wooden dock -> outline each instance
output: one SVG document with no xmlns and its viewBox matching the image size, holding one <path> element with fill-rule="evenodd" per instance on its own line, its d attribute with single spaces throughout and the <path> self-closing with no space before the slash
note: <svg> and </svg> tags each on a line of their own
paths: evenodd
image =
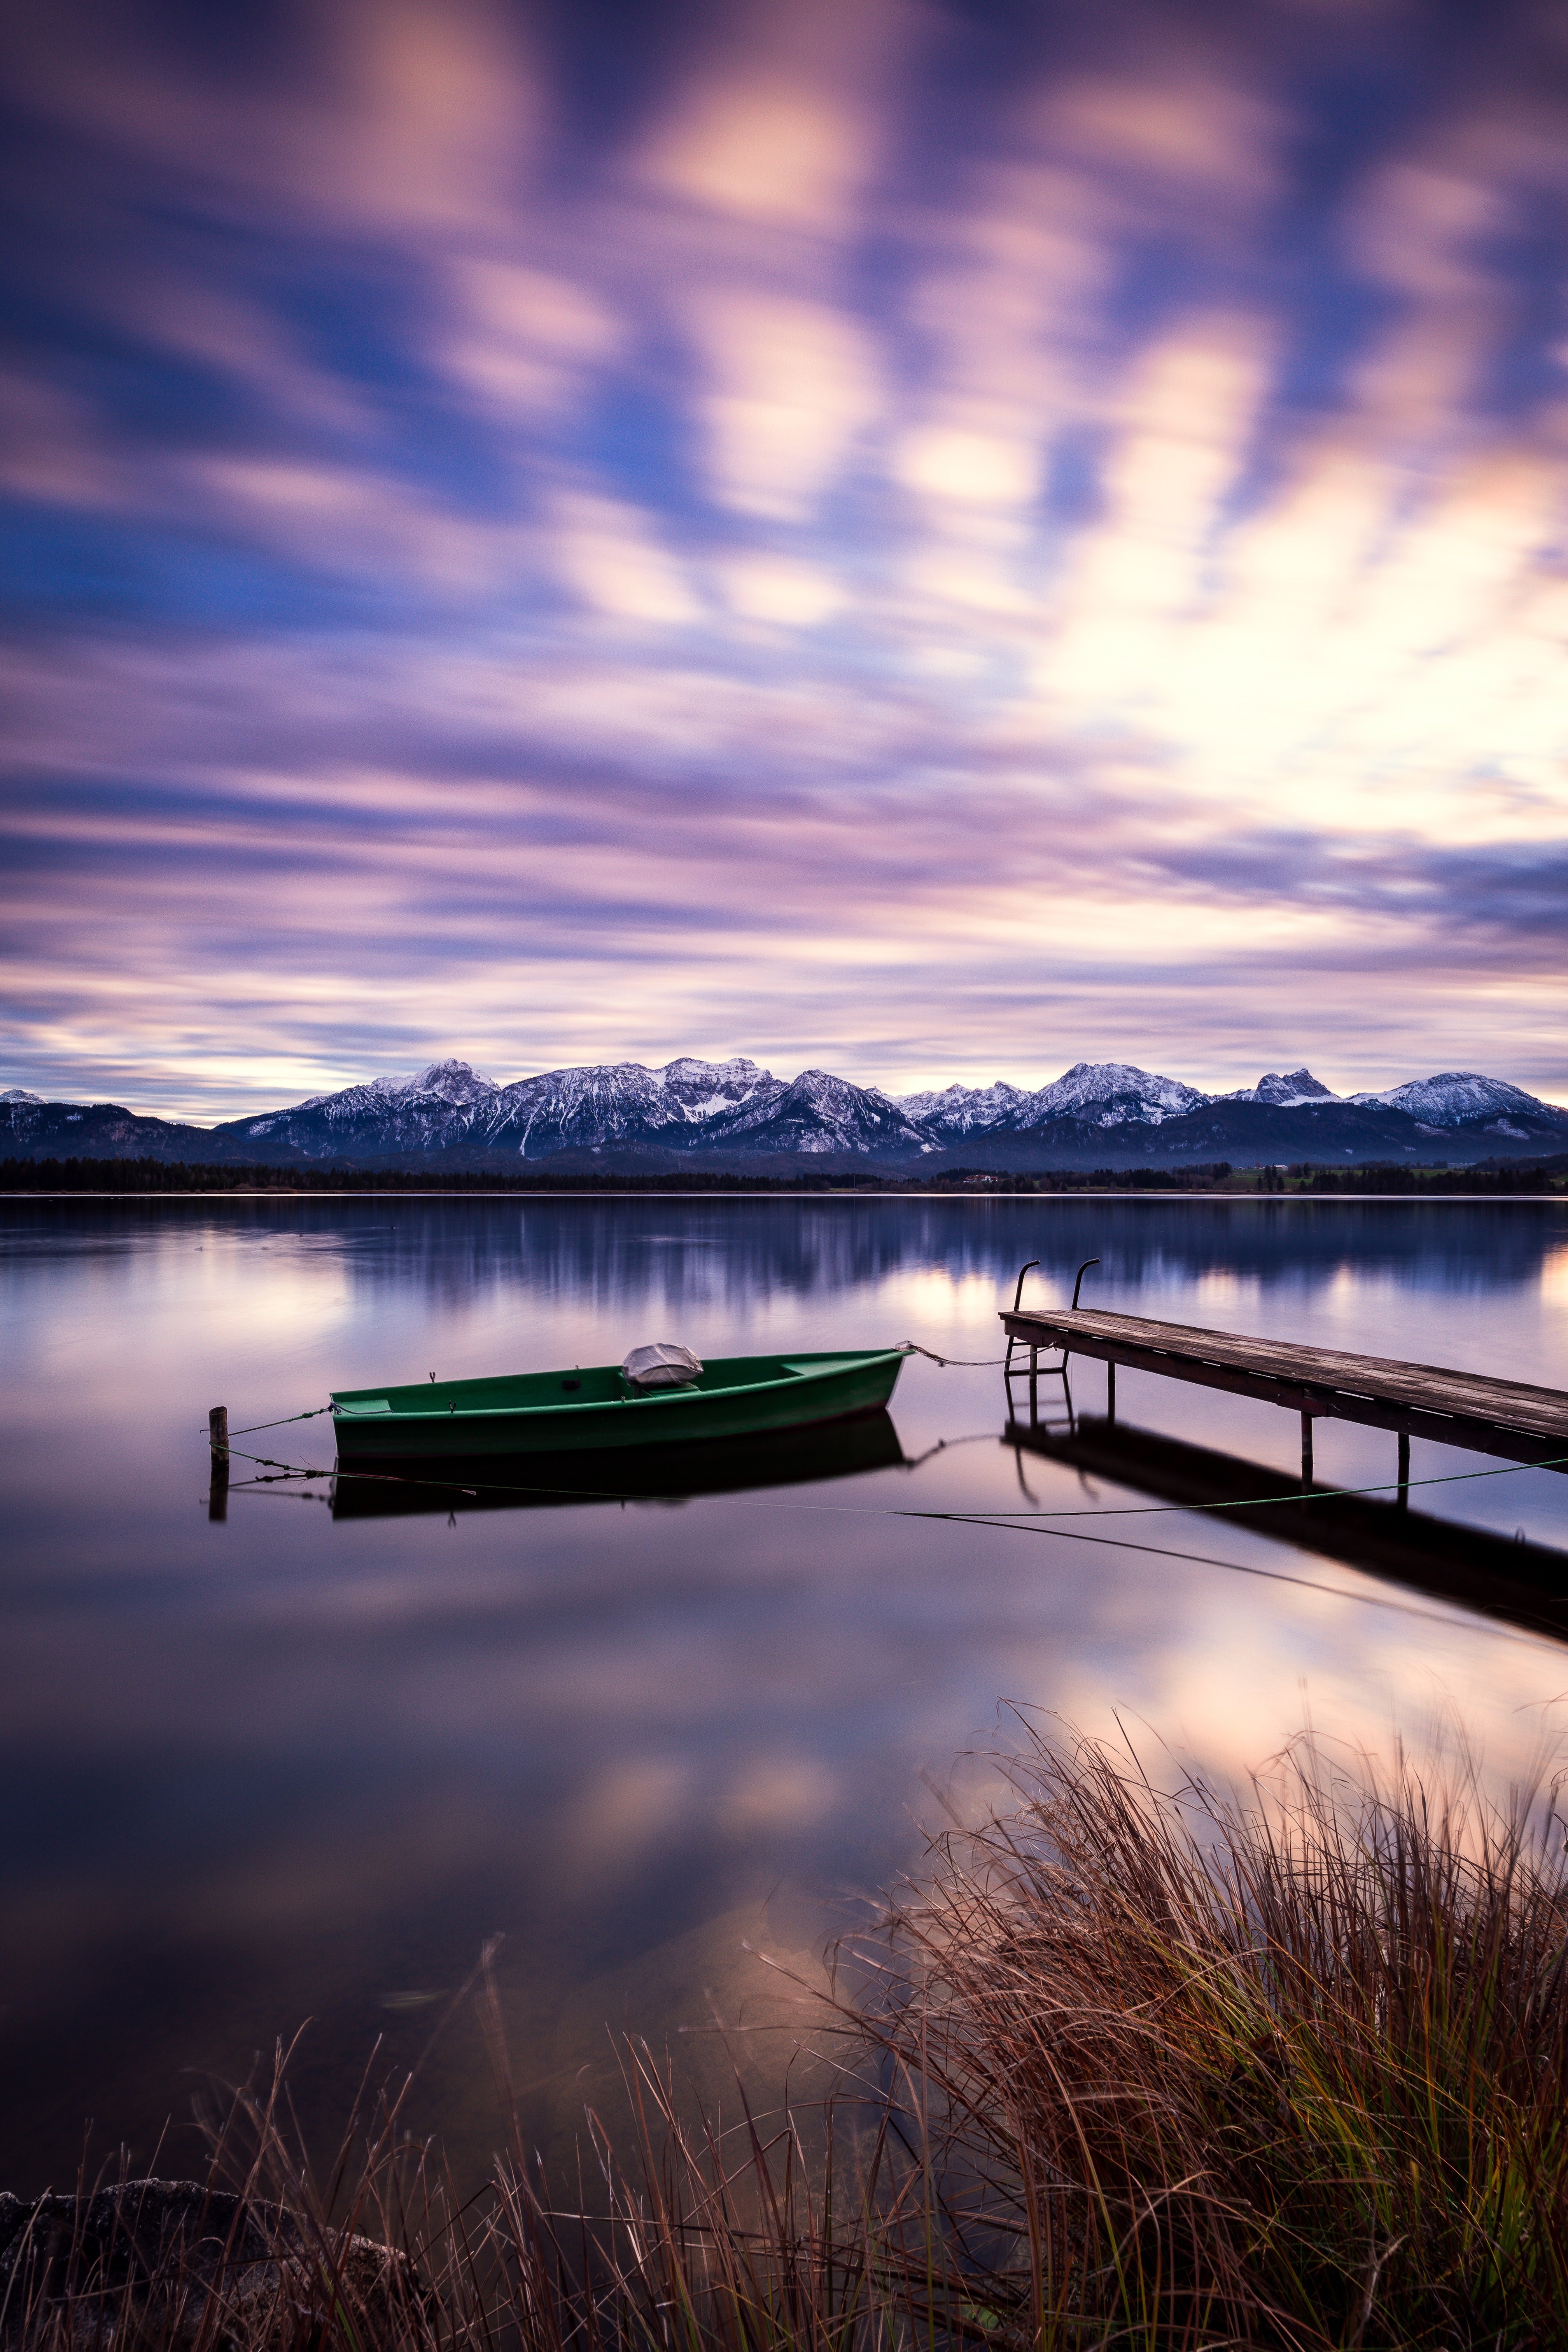
<svg viewBox="0 0 1568 2352">
<path fill-rule="evenodd" d="M 1399 1479 L 1408 1478 L 1408 1447 L 1411 1435 L 1518 1462 L 1568 1469 L 1568 1392 L 1450 1370 L 1282 1342 L 1116 1313 L 1071 1309 L 1015 1310 L 1000 1315 L 1013 1357 L 1023 1348 L 1027 1361 L 1010 1364 L 1009 1378 L 1028 1377 L 1032 1421 L 1037 1421 L 1040 1351 L 1060 1348 L 1067 1355 L 1097 1358 L 1108 1365 L 1108 1416 L 1115 1419 L 1115 1368 L 1121 1366 L 1257 1399 L 1301 1416 L 1303 1480 L 1312 1478 L 1312 1422 L 1322 1417 L 1384 1428 L 1399 1433 Z"/>
</svg>

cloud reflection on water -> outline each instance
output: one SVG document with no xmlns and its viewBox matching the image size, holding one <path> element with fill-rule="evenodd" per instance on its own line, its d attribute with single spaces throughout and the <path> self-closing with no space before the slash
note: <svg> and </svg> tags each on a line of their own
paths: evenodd
<svg viewBox="0 0 1568 2352">
<path fill-rule="evenodd" d="M 387 1988 L 461 1982 L 486 1933 L 504 1928 L 509 1999 L 542 2049 L 570 1995 L 637 1955 L 785 1892 L 795 1945 L 919 1856 L 913 1820 L 937 1818 L 921 1773 L 943 1785 L 1005 1699 L 1103 1729 L 1115 1709 L 1222 1769 L 1258 1763 L 1310 1710 L 1326 1734 L 1444 1737 L 1451 1708 L 1501 1778 L 1528 1765 L 1563 1685 L 1552 1646 L 1214 1521 L 1175 1516 L 1022 1535 L 889 1516 L 909 1507 L 1015 1509 L 1021 1498 L 1001 1424 L 998 1374 L 915 1362 L 895 1398 L 903 1450 L 919 1469 L 683 1503 L 335 1522 L 286 1488 L 232 1494 L 226 1525 L 205 1517 L 205 1416 L 225 1396 L 237 1428 L 388 1368 L 614 1360 L 634 1338 L 831 1345 L 905 1332 L 958 1355 L 990 1354 L 995 1306 L 1026 1255 L 1047 1295 L 1064 1291 L 1079 1257 L 1100 1255 L 1097 1297 L 1563 1381 L 1568 1293 L 1543 1279 L 1565 1250 L 1552 1208 L 1296 1203 L 181 1203 L 6 1209 L 0 1285 L 13 1366 L 3 1444 L 11 1533 L 0 1744 L 15 1824 L 5 1865 L 0 2035 L 13 2056 L 4 2126 L 58 2173 L 89 2109 L 106 2134 L 143 2130 L 180 2094 L 178 2068 L 236 2066 L 303 2015 L 323 2020 L 309 2098 L 323 2113 L 377 2031 L 423 2032 L 378 2006 Z M 1287 1463 L 1296 1440 L 1289 1416 L 1128 1378 L 1127 1416 Z M 1456 1491 L 1452 1507 L 1568 1542 L 1568 1487 L 1545 1472 Z M 1039 1462 L 1027 1466 L 1041 1502 L 1066 1510 L 1142 1498 Z M 1378 1433 L 1326 1433 L 1320 1466 L 1335 1477 L 1391 1475 Z M 1268 1583 L 1222 1568 L 1089 1546 L 1079 1533 L 1116 1534 L 1300 1579 Z M 463 2043 L 431 2086 L 478 2114 L 478 2047 Z M 259 1441 L 292 1459 L 316 1459 L 320 1423 Z M 960 1802 L 988 1784 L 984 1761 L 954 1783 Z"/>
</svg>

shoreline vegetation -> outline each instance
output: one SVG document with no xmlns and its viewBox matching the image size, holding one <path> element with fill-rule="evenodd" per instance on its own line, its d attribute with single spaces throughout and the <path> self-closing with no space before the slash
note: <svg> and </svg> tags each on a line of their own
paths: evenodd
<svg viewBox="0 0 1568 2352">
<path fill-rule="evenodd" d="M 879 1931 L 847 1945 L 812 2047 L 833 2056 L 838 2089 L 813 2108 L 691 2116 L 669 2072 L 643 2043 L 623 2044 L 630 2144 L 616 2145 L 591 2114 L 572 2179 L 545 2179 L 518 2123 L 489 1950 L 468 1990 L 490 2051 L 505 2147 L 481 2196 L 458 2200 L 434 2149 L 405 2137 L 396 2091 L 366 2108 L 325 2170 L 310 2168 L 289 2126 L 285 2064 L 216 2124 L 207 2184 L 113 2184 L 26 2208 L 0 2197 L 0 2342 L 36 2352 L 82 2345 L 339 2352 L 1049 2352 L 1252 2347 L 1280 2352 L 1542 2352 L 1568 2339 L 1568 1862 L 1555 1783 L 1490 1801 L 1472 1764 L 1425 1776 L 1401 1757 L 1388 1771 L 1303 1738 L 1238 1793 L 1118 1745 L 1037 1736 L 1026 1725 L 1006 1813 L 934 1841 L 925 1873 L 889 1901 Z"/>
<path fill-rule="evenodd" d="M 74 1194 L 179 1195 L 422 1194 L 430 1196 L 789 1195 L 836 1193 L 915 1198 L 1116 1193 L 1401 1198 L 1562 1197 L 1568 1193 L 1568 1153 L 1532 1162 L 1500 1160 L 1459 1166 L 1373 1163 L 1347 1168 L 1307 1161 L 1242 1169 L 1223 1160 L 1178 1169 L 1045 1170 L 1030 1173 L 950 1170 L 930 1179 L 867 1171 L 829 1170 L 780 1176 L 696 1170 L 656 1174 L 575 1172 L 553 1177 L 542 1168 L 524 1174 L 380 1168 L 166 1161 L 149 1158 L 0 1159 L 0 1193 L 53 1197 Z"/>
</svg>

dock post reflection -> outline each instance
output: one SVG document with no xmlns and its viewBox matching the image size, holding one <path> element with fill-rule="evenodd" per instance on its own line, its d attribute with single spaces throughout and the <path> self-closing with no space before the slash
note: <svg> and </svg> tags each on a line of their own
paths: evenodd
<svg viewBox="0 0 1568 2352">
<path fill-rule="evenodd" d="M 1178 1506 L 1222 1509 L 1223 1522 L 1529 1628 L 1568 1641 L 1568 1551 L 1434 1517 L 1410 1507 L 1407 1484 L 1390 1500 L 1318 1490 L 1306 1509 L 1303 1496 L 1289 1493 L 1289 1475 L 1254 1462 L 1105 1418 L 1083 1414 L 1058 1429 L 1010 1418 L 999 1442 L 1015 1452 L 1021 1487 L 1026 1453 Z M 1400 1469 L 1408 1481 L 1408 1444 L 1402 1448 Z"/>
<path fill-rule="evenodd" d="M 229 1478 L 228 1422 L 226 1407 L 219 1405 L 211 1408 L 209 1414 L 210 1474 L 208 1505 L 208 1522 L 226 1521 Z"/>
</svg>

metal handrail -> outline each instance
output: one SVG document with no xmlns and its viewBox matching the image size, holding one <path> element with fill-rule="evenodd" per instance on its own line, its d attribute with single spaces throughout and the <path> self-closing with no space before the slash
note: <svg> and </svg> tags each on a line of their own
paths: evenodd
<svg viewBox="0 0 1568 2352">
<path fill-rule="evenodd" d="M 1079 1266 L 1076 1279 L 1070 1311 L 1077 1311 L 1079 1304 L 1079 1297 L 1084 1275 L 1091 1266 L 1098 1265 L 1101 1261 L 1097 1257 L 1092 1257 Z"/>
<path fill-rule="evenodd" d="M 1077 1311 L 1083 1277 L 1089 1270 L 1101 1262 L 1098 1256 L 1083 1262 L 1078 1269 L 1072 1298 L 1072 1311 Z M 1027 1273 L 1039 1265 L 1042 1261 L 1028 1261 L 1020 1270 L 1016 1286 L 1013 1314 L 1019 1312 L 1024 1282 Z M 1015 1349 L 1029 1344 L 1013 1335 L 1009 1335 L 1004 1364 L 1005 1381 L 1012 1376 Z M 1046 1376 L 1066 1378 L 1068 1352 L 1063 1346 L 1061 1365 L 1046 1368 Z M 1031 1349 L 1031 1358 L 1037 1368 L 1034 1376 L 1038 1378 L 1037 1359 Z"/>
</svg>

